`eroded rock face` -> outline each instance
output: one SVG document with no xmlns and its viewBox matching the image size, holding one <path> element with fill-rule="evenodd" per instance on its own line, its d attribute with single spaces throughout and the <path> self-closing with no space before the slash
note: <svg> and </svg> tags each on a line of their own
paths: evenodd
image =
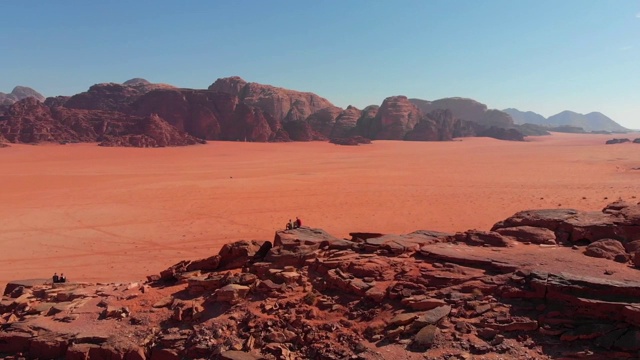
<svg viewBox="0 0 640 360">
<path fill-rule="evenodd" d="M 228 93 L 239 98 L 244 103 L 250 106 L 259 108 L 263 111 L 270 114 L 277 120 L 283 122 L 304 120 L 312 114 L 324 108 L 335 107 L 329 101 L 315 94 L 306 92 L 302 92 L 255 83 L 249 83 L 238 77 L 217 79 L 208 89 L 212 91 Z"/>
<path fill-rule="evenodd" d="M 199 144 L 205 142 L 177 129 L 155 114 L 150 115 L 134 123 L 130 128 L 126 130 L 126 135 L 114 136 L 104 136 L 105 140 L 98 145 L 103 146 L 140 147 L 155 147 L 182 146 Z"/>
<path fill-rule="evenodd" d="M 408 132 L 412 130 L 422 117 L 422 114 L 416 106 L 410 103 L 406 96 L 395 96 L 389 97 L 384 100 L 371 124 L 371 138 L 382 140 L 402 140 Z"/>
<path fill-rule="evenodd" d="M 246 141 L 270 141 L 276 139 L 276 133 L 280 128 L 280 123 L 272 119 L 270 115 L 263 113 L 260 109 L 240 103 L 239 99 L 233 95 L 203 90 L 173 89 L 151 91 L 132 104 L 133 112 L 139 115 L 156 113 L 178 129 L 186 132 L 200 139 L 213 140 Z"/>
</svg>

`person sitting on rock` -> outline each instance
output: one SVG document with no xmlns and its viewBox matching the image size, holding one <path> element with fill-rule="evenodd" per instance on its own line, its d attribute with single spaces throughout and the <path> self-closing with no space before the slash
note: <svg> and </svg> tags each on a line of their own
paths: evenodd
<svg viewBox="0 0 640 360">
<path fill-rule="evenodd" d="M 294 222 L 290 219 L 289 218 L 289 223 L 287 225 L 287 229 L 294 229 Z"/>
<path fill-rule="evenodd" d="M 63 283 L 67 282 L 66 281 L 66 278 L 62 272 L 59 278 L 58 282 Z"/>
<path fill-rule="evenodd" d="M 52 278 L 53 283 L 58 283 L 59 281 L 59 275 L 58 277 L 57 273 L 54 273 L 53 277 Z"/>
<path fill-rule="evenodd" d="M 302 224 L 301 219 L 300 221 L 299 217 L 296 217 L 295 226 L 295 228 L 300 228 Z"/>
</svg>

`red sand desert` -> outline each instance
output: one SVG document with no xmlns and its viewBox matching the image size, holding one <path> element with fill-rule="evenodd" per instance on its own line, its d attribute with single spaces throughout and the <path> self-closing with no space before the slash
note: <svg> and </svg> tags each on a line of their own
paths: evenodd
<svg viewBox="0 0 640 360">
<path fill-rule="evenodd" d="M 348 147 L 321 142 L 301 143 L 250 143 L 212 142 L 206 145 L 161 149 L 103 148 L 93 144 L 53 145 L 16 145 L 0 150 L 0 286 L 12 279 L 49 277 L 54 272 L 62 272 L 75 281 L 139 280 L 180 260 L 208 257 L 227 242 L 240 239 L 268 239 L 291 218 L 299 215 L 305 225 L 322 228 L 337 236 L 346 236 L 352 231 L 407 233 L 421 228 L 453 232 L 475 228 L 488 230 L 493 223 L 521 210 L 556 207 L 596 210 L 619 198 L 631 200 L 640 195 L 640 144 L 603 145 L 610 135 L 553 134 L 553 136 L 529 138 L 527 142 L 513 142 L 482 138 L 471 138 L 450 142 L 417 142 L 377 141 L 371 145 Z"/>
</svg>

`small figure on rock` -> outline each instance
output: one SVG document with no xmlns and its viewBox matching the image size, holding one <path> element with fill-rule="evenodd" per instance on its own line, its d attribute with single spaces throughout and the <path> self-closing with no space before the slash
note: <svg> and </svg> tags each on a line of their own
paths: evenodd
<svg viewBox="0 0 640 360">
<path fill-rule="evenodd" d="M 53 277 L 52 278 L 53 283 L 58 283 L 59 281 L 59 277 L 57 273 L 54 273 Z"/>
<path fill-rule="evenodd" d="M 300 221 L 299 217 L 296 217 L 295 226 L 294 224 L 295 228 L 300 228 L 302 224 L 301 219 Z"/>
<path fill-rule="evenodd" d="M 61 273 L 59 278 L 59 282 L 61 283 L 65 283 L 66 282 L 66 278 L 63 273 Z"/>
<path fill-rule="evenodd" d="M 288 223 L 286 225 L 286 230 L 289 230 L 293 228 L 293 221 L 292 223 L 291 218 Z"/>
</svg>

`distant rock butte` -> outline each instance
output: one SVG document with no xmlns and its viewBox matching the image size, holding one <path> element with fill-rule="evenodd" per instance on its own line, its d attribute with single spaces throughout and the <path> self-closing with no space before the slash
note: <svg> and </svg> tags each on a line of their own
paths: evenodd
<svg viewBox="0 0 640 360">
<path fill-rule="evenodd" d="M 510 108 L 503 111 L 511 115 L 514 120 L 517 124 L 522 124 L 526 123 L 544 126 L 554 131 L 566 132 L 625 132 L 630 131 L 603 114 L 598 112 L 593 112 L 585 115 L 570 111 L 564 111 L 548 118 L 530 111 L 524 112 L 517 109 Z"/>
<path fill-rule="evenodd" d="M 33 89 L 28 87 L 20 86 L 16 86 L 11 93 L 7 94 L 0 92 L 0 105 L 10 105 L 20 100 L 30 97 L 34 98 L 41 102 L 45 100 L 44 96 L 39 93 Z"/>
<path fill-rule="evenodd" d="M 421 357 L 439 359 L 501 358 L 506 359 L 637 359 L 640 333 L 640 204 L 618 201 L 597 212 L 559 209 L 523 211 L 495 224 L 491 231 L 470 230 L 453 234 L 424 230 L 402 235 L 353 232 L 350 239 L 337 238 L 322 230 L 308 227 L 276 231 L 273 240 L 241 240 L 224 245 L 218 253 L 199 260 L 183 260 L 141 282 L 102 284 L 78 283 L 51 284 L 47 279 L 14 280 L 6 286 L 0 305 L 0 354 L 30 358 L 115 359 L 175 359 L 188 358 L 241 359 L 358 359 L 404 358 L 419 351 Z"/>
<path fill-rule="evenodd" d="M 262 84 L 247 82 L 239 77 L 230 77 L 216 80 L 208 89 L 214 91 L 228 93 L 237 97 L 247 105 L 257 107 L 270 114 L 278 121 L 284 122 L 304 120 L 312 114 L 322 109 L 335 106 L 327 100 L 313 93 L 296 91 Z"/>
<path fill-rule="evenodd" d="M 489 110 L 486 105 L 472 99 L 455 97 L 431 101 L 416 99 L 409 100 L 421 110 L 426 113 L 439 109 L 450 110 L 455 118 L 474 122 L 487 127 L 494 126 L 508 128 L 513 127 L 514 123 L 512 118 L 508 114 L 498 110 Z"/>
</svg>

